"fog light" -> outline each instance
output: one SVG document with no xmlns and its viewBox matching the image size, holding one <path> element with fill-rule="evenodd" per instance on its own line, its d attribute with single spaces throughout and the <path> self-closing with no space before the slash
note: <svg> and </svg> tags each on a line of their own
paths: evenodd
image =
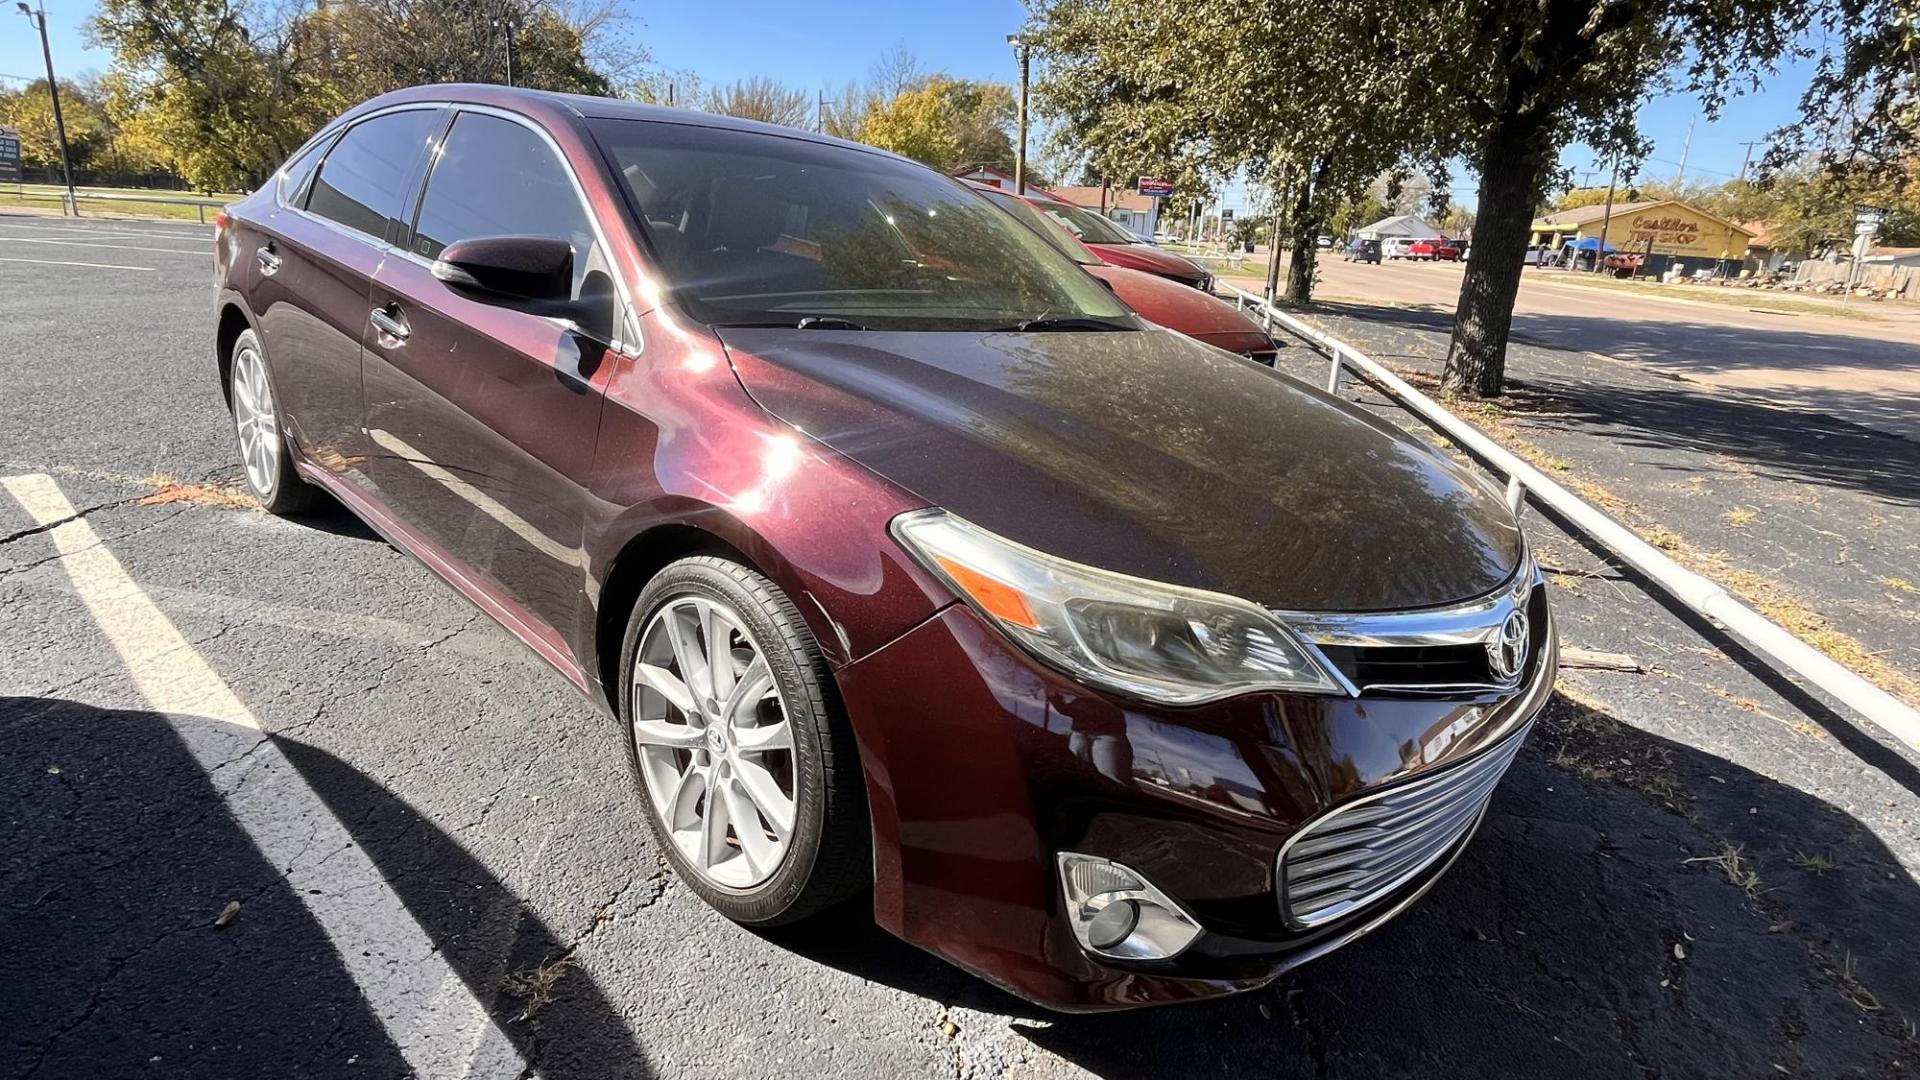
<svg viewBox="0 0 1920 1080">
<path fill-rule="evenodd" d="M 1064 851 L 1058 856 L 1063 888 L 1064 905 L 1078 942 L 1091 953 L 1116 959 L 1137 960 L 1166 960 L 1181 953 L 1201 934 L 1200 924 L 1173 900 L 1132 869 L 1103 858 Z"/>
</svg>

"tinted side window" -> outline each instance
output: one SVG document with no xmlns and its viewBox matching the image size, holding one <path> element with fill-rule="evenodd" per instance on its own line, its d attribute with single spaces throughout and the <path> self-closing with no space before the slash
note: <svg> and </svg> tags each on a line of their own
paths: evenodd
<svg viewBox="0 0 1920 1080">
<path fill-rule="evenodd" d="M 478 236 L 535 235 L 567 239 L 574 248 L 574 295 L 579 297 L 590 273 L 607 277 L 590 221 L 565 167 L 542 137 L 523 125 L 483 113 L 460 113 L 443 144 L 421 204 L 413 242 L 414 253 L 432 260 L 449 244 Z"/>
<path fill-rule="evenodd" d="M 302 190 L 327 148 L 334 141 L 331 136 L 317 141 L 303 153 L 285 165 L 280 171 L 278 179 L 278 196 L 282 205 L 298 205 L 301 200 Z"/>
<path fill-rule="evenodd" d="M 311 212 L 377 238 L 385 238 L 389 219 L 400 217 L 408 179 L 414 165 L 442 114 L 432 108 L 386 114 L 355 125 L 338 141 L 321 166 L 306 207 Z"/>
</svg>

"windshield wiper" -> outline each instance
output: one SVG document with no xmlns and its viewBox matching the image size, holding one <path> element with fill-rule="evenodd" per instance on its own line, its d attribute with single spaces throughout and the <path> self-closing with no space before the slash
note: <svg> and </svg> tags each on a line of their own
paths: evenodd
<svg viewBox="0 0 1920 1080">
<path fill-rule="evenodd" d="M 1127 324 L 1091 317 L 1041 317 L 1023 321 L 1007 329 L 1024 332 L 1047 331 L 1117 331 L 1134 329 Z"/>
<path fill-rule="evenodd" d="M 796 329 L 870 330 L 869 327 L 845 318 L 830 316 L 808 316 L 801 319 L 794 325 Z"/>
</svg>

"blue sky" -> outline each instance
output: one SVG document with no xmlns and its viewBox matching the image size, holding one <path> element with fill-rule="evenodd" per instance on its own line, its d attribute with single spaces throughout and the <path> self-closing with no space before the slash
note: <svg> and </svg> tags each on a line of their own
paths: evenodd
<svg viewBox="0 0 1920 1080">
<path fill-rule="evenodd" d="M 1026 12 L 1019 0 L 820 0 L 810 3 L 747 0 L 665 3 L 627 0 L 636 20 L 633 30 L 662 66 L 694 71 L 709 85 L 760 74 L 814 89 L 865 78 L 874 59 L 902 41 L 929 67 L 967 78 L 1013 79 L 1018 72 L 1004 36 L 1020 27 Z M 1689 178 L 1722 181 L 1738 173 L 1745 150 L 1742 141 L 1761 138 L 1794 115 L 1808 72 L 1793 67 L 1759 92 L 1734 100 L 1716 124 L 1698 123 L 1687 159 Z M 110 57 L 87 46 L 82 25 L 95 6 L 92 0 L 49 0 L 47 7 L 55 64 L 62 77 L 106 69 Z M 1642 171 L 1642 179 L 1668 179 L 1676 172 L 1696 105 L 1690 98 L 1656 100 L 1643 109 L 1642 124 L 1655 143 L 1653 158 Z M 39 77 L 43 69 L 36 34 L 9 0 L 0 9 L 0 81 Z M 1561 159 L 1576 175 L 1591 172 L 1596 183 L 1606 183 L 1605 164 L 1584 148 L 1574 146 Z M 1228 205 L 1241 203 L 1239 192 L 1227 192 Z M 1473 203 L 1471 190 L 1460 190 L 1460 201 Z M 1460 177 L 1457 186 L 1469 189 L 1472 179 Z"/>
</svg>

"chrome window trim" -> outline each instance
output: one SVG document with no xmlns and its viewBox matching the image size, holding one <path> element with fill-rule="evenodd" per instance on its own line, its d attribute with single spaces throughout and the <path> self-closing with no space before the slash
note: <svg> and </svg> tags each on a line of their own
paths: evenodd
<svg viewBox="0 0 1920 1080">
<path fill-rule="evenodd" d="M 396 112 L 425 109 L 451 109 L 456 113 L 466 111 L 486 114 L 521 125 L 535 132 L 546 144 L 565 171 L 600 247 L 610 255 L 612 248 L 574 167 L 549 132 L 531 117 L 489 105 L 448 100 L 400 102 L 354 118 L 350 123 L 326 129 L 308 143 L 327 137 L 329 132 L 343 133 L 368 120 Z M 635 316 L 639 310 L 623 274 L 613 274 L 620 301 L 619 324 L 627 333 L 617 334 L 606 344 L 615 351 L 638 357 L 645 347 Z M 430 269 L 432 263 L 407 250 L 309 211 L 303 206 L 286 205 L 282 207 L 345 237 L 364 241 L 385 255 L 397 255 Z M 444 142 L 444 135 L 452 130 L 450 122 L 435 144 L 422 173 L 409 218 L 409 230 L 418 215 L 419 200 L 423 198 Z M 313 174 L 316 178 L 325 164 L 325 155 Z M 298 158 L 299 150 L 287 160 Z"/>
</svg>

